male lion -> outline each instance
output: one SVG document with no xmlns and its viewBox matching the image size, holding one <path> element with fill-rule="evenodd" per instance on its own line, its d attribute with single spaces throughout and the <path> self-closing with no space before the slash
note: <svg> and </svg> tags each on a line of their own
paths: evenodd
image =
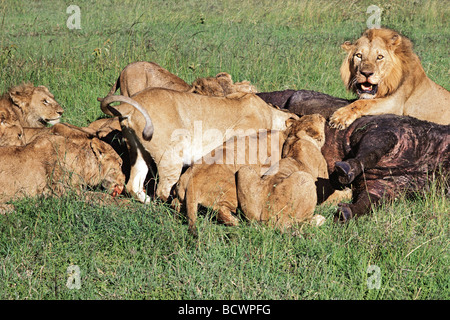
<svg viewBox="0 0 450 320">
<path fill-rule="evenodd" d="M 334 127 L 341 129 L 348 127 L 353 121 L 364 115 L 375 115 L 391 113 L 398 115 L 406 115 L 440 124 L 450 124 L 450 92 L 437 84 L 427 77 L 418 57 L 413 51 L 411 41 L 392 30 L 383 28 L 366 30 L 355 43 L 345 42 L 342 46 L 348 53 L 340 69 L 342 79 L 348 89 L 356 93 L 360 99 L 334 112 L 330 119 L 330 124 Z"/>
<path fill-rule="evenodd" d="M 35 87 L 30 84 L 24 84 L 10 88 L 0 99 L 0 106 L 3 106 L 15 113 L 20 122 L 23 127 L 43 127 L 48 124 L 52 125 L 59 122 L 64 111 L 55 99 L 53 94 L 44 86 Z"/>
</svg>

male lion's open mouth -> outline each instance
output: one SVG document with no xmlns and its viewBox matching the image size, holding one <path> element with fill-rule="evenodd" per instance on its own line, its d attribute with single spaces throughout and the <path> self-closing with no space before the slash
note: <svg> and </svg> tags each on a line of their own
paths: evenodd
<svg viewBox="0 0 450 320">
<path fill-rule="evenodd" d="M 363 82 L 365 83 L 360 83 L 356 84 L 357 92 L 358 95 L 365 94 L 369 94 L 374 95 L 377 93 L 378 85 L 376 84 L 372 84 L 368 82 Z"/>
</svg>

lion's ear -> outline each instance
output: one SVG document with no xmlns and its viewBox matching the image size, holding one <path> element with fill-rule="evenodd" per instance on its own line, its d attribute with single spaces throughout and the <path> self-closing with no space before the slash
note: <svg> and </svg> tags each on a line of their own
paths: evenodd
<svg viewBox="0 0 450 320">
<path fill-rule="evenodd" d="M 101 143 L 97 138 L 93 138 L 90 142 L 90 146 L 94 154 L 98 160 L 102 160 L 104 156 L 104 149 Z"/>
<path fill-rule="evenodd" d="M 297 120 L 293 118 L 290 118 L 285 121 L 286 128 L 288 128 L 292 126 L 295 121 L 297 121 Z"/>
<path fill-rule="evenodd" d="M 7 111 L 2 111 L 4 110 L 0 111 L 0 124 L 2 124 L 2 126 L 8 117 L 7 113 L 5 112 Z"/>
<path fill-rule="evenodd" d="M 402 41 L 402 39 L 400 35 L 398 34 L 394 34 L 390 40 L 390 44 L 392 47 L 396 47 L 400 45 Z"/>
<path fill-rule="evenodd" d="M 49 90 L 46 86 L 40 85 L 36 88 L 42 89 L 47 95 L 48 95 L 52 98 L 54 98 L 54 96 Z"/>
<path fill-rule="evenodd" d="M 13 103 L 22 109 L 26 109 L 27 106 L 29 102 L 29 98 L 28 96 L 23 94 L 23 92 L 19 91 L 12 91 L 8 93 Z"/>
<path fill-rule="evenodd" d="M 349 41 L 345 41 L 341 46 L 341 48 L 345 50 L 346 52 L 350 52 L 354 47 L 354 45 Z"/>
</svg>

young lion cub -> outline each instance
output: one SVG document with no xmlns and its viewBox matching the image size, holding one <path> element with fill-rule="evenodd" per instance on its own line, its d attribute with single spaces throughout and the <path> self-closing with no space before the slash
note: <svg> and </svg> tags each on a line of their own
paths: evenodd
<svg viewBox="0 0 450 320">
<path fill-rule="evenodd" d="M 321 115 L 316 114 L 308 116 L 304 116 L 289 128 L 289 134 L 283 146 L 282 159 L 268 170 L 262 177 L 252 167 L 244 166 L 237 173 L 237 195 L 239 206 L 246 217 L 250 220 L 260 221 L 279 228 L 285 229 L 296 223 L 311 221 L 317 225 L 321 225 L 325 218 L 319 215 L 313 216 L 317 200 L 317 195 L 315 183 L 318 178 L 328 179 L 327 164 L 321 152 L 325 139 L 324 127 L 325 119 Z"/>
<path fill-rule="evenodd" d="M 114 195 L 120 194 L 124 188 L 125 178 L 121 170 L 121 159 L 109 145 L 96 138 L 89 139 L 85 138 L 71 139 L 62 136 L 49 134 L 40 136 L 27 145 L 19 147 L 8 146 L 2 148 L 0 155 L 0 203 L 26 196 L 46 195 L 51 194 L 61 195 L 68 188 L 79 188 L 85 186 L 94 186 L 101 185 L 110 193 Z"/>
<path fill-rule="evenodd" d="M 218 220 L 228 225 L 238 225 L 238 219 L 231 213 L 236 213 L 237 204 L 235 177 L 236 171 L 243 166 L 249 165 L 257 170 L 262 174 L 268 170 L 272 164 L 279 161 L 283 144 L 286 137 L 283 131 L 272 130 L 267 132 L 259 132 L 250 135 L 231 138 L 207 155 L 187 169 L 180 178 L 176 186 L 176 193 L 177 197 L 171 204 L 180 212 L 180 204 L 185 205 L 188 219 L 190 232 L 196 234 L 196 225 L 198 206 L 209 207 L 217 211 Z"/>
</svg>

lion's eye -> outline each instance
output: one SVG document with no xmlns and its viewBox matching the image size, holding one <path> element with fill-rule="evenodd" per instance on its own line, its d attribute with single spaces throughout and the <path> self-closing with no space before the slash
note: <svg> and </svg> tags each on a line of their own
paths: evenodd
<svg viewBox="0 0 450 320">
<path fill-rule="evenodd" d="M 362 58 L 362 54 L 360 53 L 358 53 L 354 55 L 356 56 L 356 57 L 360 59 Z"/>
<path fill-rule="evenodd" d="M 377 56 L 377 60 L 381 60 L 385 57 L 384 56 L 380 54 Z"/>
<path fill-rule="evenodd" d="M 49 104 L 48 100 L 46 99 L 44 99 L 43 102 L 45 104 Z"/>
</svg>

